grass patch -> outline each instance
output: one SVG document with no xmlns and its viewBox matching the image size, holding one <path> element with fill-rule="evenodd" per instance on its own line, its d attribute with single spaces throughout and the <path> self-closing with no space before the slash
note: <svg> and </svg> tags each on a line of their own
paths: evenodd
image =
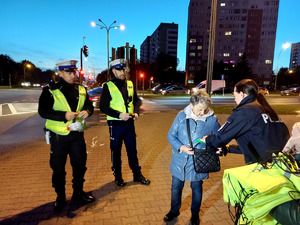
<svg viewBox="0 0 300 225">
<path fill-rule="evenodd" d="M 298 104 L 294 104 L 290 105 L 272 105 L 272 107 L 275 111 L 278 114 L 295 115 L 299 115 L 300 113 L 300 105 Z M 217 114 L 231 114 L 234 107 L 235 109 L 236 105 L 213 105 L 212 107 L 216 115 Z"/>
</svg>

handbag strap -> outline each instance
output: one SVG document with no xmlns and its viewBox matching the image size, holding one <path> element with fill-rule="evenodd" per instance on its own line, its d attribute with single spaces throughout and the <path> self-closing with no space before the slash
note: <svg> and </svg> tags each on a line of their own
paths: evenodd
<svg viewBox="0 0 300 225">
<path fill-rule="evenodd" d="M 189 119 L 186 119 L 187 132 L 190 144 L 190 147 L 193 148 L 192 140 L 191 139 L 190 128 Z"/>
</svg>

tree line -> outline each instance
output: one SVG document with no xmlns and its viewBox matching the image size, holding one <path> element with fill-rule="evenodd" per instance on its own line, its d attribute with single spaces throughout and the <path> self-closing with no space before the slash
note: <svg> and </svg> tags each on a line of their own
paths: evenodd
<svg viewBox="0 0 300 225">
<path fill-rule="evenodd" d="M 184 84 L 185 80 L 185 71 L 178 71 L 177 67 L 180 61 L 175 57 L 161 52 L 152 64 L 137 61 L 137 64 L 129 64 L 130 70 L 130 79 L 134 82 L 141 82 L 140 74 L 143 73 L 144 75 L 145 82 L 150 82 L 150 78 L 153 78 L 154 83 L 175 83 Z M 0 54 L 0 85 L 20 85 L 24 80 L 33 83 L 48 83 L 56 78 L 55 70 L 50 70 L 43 71 L 28 60 L 24 60 L 20 62 L 16 62 L 7 55 Z M 221 75 L 224 75 L 227 86 L 232 86 L 243 78 L 250 78 L 258 81 L 258 78 L 253 74 L 246 55 L 245 53 L 240 58 L 239 62 L 235 65 L 221 61 L 214 61 L 213 79 L 221 79 Z M 300 67 L 298 67 L 292 71 L 289 71 L 288 68 L 281 68 L 278 73 L 277 82 L 277 87 L 284 86 L 288 86 L 292 84 L 296 84 L 300 85 Z M 203 69 L 196 72 L 194 84 L 197 84 L 206 78 L 206 70 Z M 106 69 L 97 75 L 96 82 L 100 85 L 106 81 Z M 273 79 L 271 83 L 274 84 L 275 76 L 272 76 Z M 25 67 L 29 64 L 30 68 Z"/>
</svg>

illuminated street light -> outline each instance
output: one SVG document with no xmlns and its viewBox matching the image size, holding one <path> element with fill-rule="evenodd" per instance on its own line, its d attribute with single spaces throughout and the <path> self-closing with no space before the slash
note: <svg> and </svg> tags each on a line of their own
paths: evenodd
<svg viewBox="0 0 300 225">
<path fill-rule="evenodd" d="M 31 68 L 31 64 L 27 64 L 29 63 L 25 64 L 24 65 L 24 84 L 26 82 L 25 77 L 25 68 L 28 67 L 28 69 Z"/>
<path fill-rule="evenodd" d="M 103 25 L 98 24 L 94 22 L 91 22 L 91 24 L 94 28 L 96 25 L 100 26 L 100 29 L 106 29 L 107 33 L 107 81 L 109 78 L 109 30 L 112 28 L 117 29 L 119 26 L 121 31 L 122 30 L 126 29 L 124 25 L 116 26 L 113 25 L 117 22 L 115 20 L 110 26 L 106 26 L 101 19 L 99 19 L 99 23 L 100 21 Z"/>
<path fill-rule="evenodd" d="M 279 63 L 279 59 L 282 51 L 285 50 L 290 47 L 290 43 L 286 42 L 288 43 L 283 44 L 278 56 L 277 64 L 276 75 L 275 80 L 274 91 L 276 91 L 277 81 L 278 74 L 279 70 L 278 72 Z"/>
</svg>

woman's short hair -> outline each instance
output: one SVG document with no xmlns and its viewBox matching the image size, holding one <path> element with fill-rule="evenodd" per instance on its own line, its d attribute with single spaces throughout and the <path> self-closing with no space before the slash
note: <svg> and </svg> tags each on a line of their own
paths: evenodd
<svg viewBox="0 0 300 225">
<path fill-rule="evenodd" d="M 205 104 L 206 104 L 207 108 L 211 108 L 210 107 L 212 104 L 213 103 L 210 97 L 207 93 L 207 92 L 199 90 L 195 91 L 197 92 L 194 92 L 190 98 L 190 103 L 194 106 L 200 103 Z"/>
<path fill-rule="evenodd" d="M 256 96 L 259 90 L 259 87 L 256 82 L 251 79 L 244 79 L 240 81 L 235 85 L 236 91 L 237 93 L 242 92 L 248 95 L 254 95 Z"/>
</svg>

